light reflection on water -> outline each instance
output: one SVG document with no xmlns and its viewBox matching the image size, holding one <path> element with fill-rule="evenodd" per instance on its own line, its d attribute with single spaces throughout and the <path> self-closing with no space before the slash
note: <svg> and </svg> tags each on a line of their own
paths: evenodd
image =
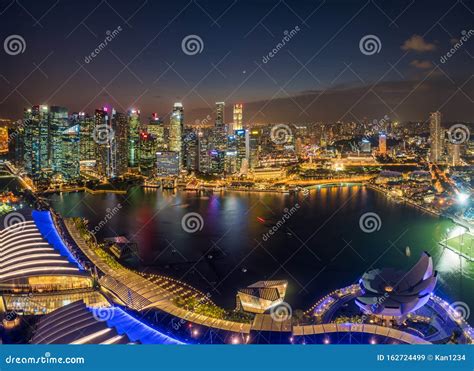
<svg viewBox="0 0 474 371">
<path fill-rule="evenodd" d="M 287 194 L 230 192 L 198 195 L 194 192 L 179 192 L 134 188 L 128 195 L 75 193 L 51 196 L 55 209 L 67 216 L 84 216 L 90 220 L 90 225 L 96 224 L 103 218 L 104 210 L 122 203 L 122 209 L 98 234 L 99 239 L 125 233 L 139 244 L 141 260 L 134 265 L 138 269 L 166 274 L 194 285 L 202 290 L 211 292 L 215 301 L 228 307 L 235 306 L 235 293 L 237 289 L 263 279 L 286 279 L 290 282 L 286 300 L 297 308 L 305 309 L 329 291 L 356 282 L 367 269 L 388 266 L 406 270 L 416 262 L 423 250 L 427 250 L 433 257 L 440 274 L 438 293 L 449 300 L 462 300 L 474 308 L 473 264 L 462 259 L 462 276 L 460 260 L 456 254 L 439 246 L 437 242 L 453 224 L 447 220 L 439 219 L 406 205 L 397 203 L 381 194 L 361 186 L 346 187 L 319 187 L 312 189 L 308 196 Z M 185 233 L 181 226 L 181 218 L 188 212 L 197 212 L 203 217 L 204 225 L 202 231 L 192 234 Z M 383 223 L 379 232 L 365 233 L 359 229 L 359 217 L 366 212 L 376 212 Z M 296 202 L 301 206 L 267 242 L 262 237 Z M 411 251 L 411 257 L 406 256 L 407 245 Z M 258 222 L 258 218 L 264 218 L 265 223 Z"/>
</svg>

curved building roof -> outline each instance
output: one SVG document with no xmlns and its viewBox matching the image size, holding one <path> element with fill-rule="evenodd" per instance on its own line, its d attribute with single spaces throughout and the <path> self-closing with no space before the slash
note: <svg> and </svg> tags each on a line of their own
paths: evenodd
<svg viewBox="0 0 474 371">
<path fill-rule="evenodd" d="M 34 219 L 16 223 L 0 231 L 0 284 L 20 279 L 25 279 L 36 276 L 86 276 L 86 274 L 64 244 L 58 234 L 52 221 L 50 213 L 46 211 L 34 211 L 32 215 Z"/>
<path fill-rule="evenodd" d="M 183 344 L 163 334 L 139 321 L 118 307 L 98 308 L 88 308 L 83 301 L 77 301 L 59 309 L 43 317 L 39 322 L 31 343 L 36 344 L 123 344 L 132 343 L 155 344 Z"/>
<path fill-rule="evenodd" d="M 377 269 L 366 272 L 361 279 L 360 284 L 364 294 L 356 299 L 356 304 L 366 312 L 376 314 L 391 316 L 401 316 L 418 309 L 424 305 L 428 301 L 437 281 L 437 272 L 433 270 L 433 262 L 431 256 L 426 252 L 424 252 L 418 262 L 407 272 L 402 272 L 391 268 Z"/>
</svg>

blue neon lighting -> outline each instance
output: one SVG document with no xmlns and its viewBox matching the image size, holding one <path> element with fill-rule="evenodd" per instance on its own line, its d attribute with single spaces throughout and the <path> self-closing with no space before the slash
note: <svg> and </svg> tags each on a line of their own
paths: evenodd
<svg viewBox="0 0 474 371">
<path fill-rule="evenodd" d="M 109 308 L 101 308 L 101 312 L 111 311 L 113 313 L 108 313 L 103 317 L 110 318 L 107 322 L 108 327 L 114 327 L 120 335 L 126 334 L 131 341 L 138 341 L 143 344 L 185 344 L 162 333 L 146 325 L 121 309 L 117 307 L 111 307 Z M 93 310 L 90 307 L 89 310 Z"/>
<path fill-rule="evenodd" d="M 57 250 L 60 254 L 68 259 L 68 261 L 76 265 L 80 270 L 84 270 L 84 269 L 72 254 L 62 240 L 57 231 L 54 225 L 51 215 L 49 211 L 36 211 L 36 210 L 32 212 L 32 217 L 36 225 L 44 239 Z"/>
</svg>

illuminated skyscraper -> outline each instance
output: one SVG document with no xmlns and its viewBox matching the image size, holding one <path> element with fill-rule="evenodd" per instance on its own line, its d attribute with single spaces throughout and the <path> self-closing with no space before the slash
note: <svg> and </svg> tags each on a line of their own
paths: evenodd
<svg viewBox="0 0 474 371">
<path fill-rule="evenodd" d="M 243 129 L 243 105 L 241 104 L 235 104 L 233 108 L 233 130 L 239 130 Z"/>
<path fill-rule="evenodd" d="M 107 178 L 112 177 L 112 151 L 113 131 L 111 121 L 109 114 L 110 108 L 104 107 L 102 110 L 98 109 L 95 111 L 94 122 L 95 120 L 94 131 L 94 140 L 96 144 L 96 149 L 97 157 L 96 162 L 97 172 L 100 177 Z"/>
<path fill-rule="evenodd" d="M 224 120 L 225 102 L 216 102 L 216 114 L 215 127 L 213 135 L 215 149 L 221 150 L 221 151 L 226 149 L 227 131 L 226 125 Z"/>
<path fill-rule="evenodd" d="M 441 112 L 437 111 L 430 114 L 430 162 L 437 163 L 441 161 L 443 153 L 443 132 L 441 126 Z"/>
<path fill-rule="evenodd" d="M 146 128 L 146 132 L 151 135 L 154 140 L 155 146 L 156 151 L 162 151 L 167 150 L 168 143 L 167 136 L 167 132 L 164 125 L 163 121 L 160 119 L 156 113 L 153 113 L 151 118 Z"/>
<path fill-rule="evenodd" d="M 49 112 L 48 106 L 43 105 L 41 106 L 34 106 L 30 109 L 25 110 L 25 130 L 24 135 L 25 155 L 25 168 L 27 173 L 34 179 L 47 176 L 51 171 L 50 161 Z"/>
<path fill-rule="evenodd" d="M 3 154 L 8 152 L 8 131 L 7 127 L 0 127 L 0 153 L 2 153 Z"/>
<path fill-rule="evenodd" d="M 258 166 L 258 158 L 260 151 L 260 135 L 261 135 L 260 131 L 256 129 L 247 130 L 246 134 L 247 138 L 247 143 L 248 143 L 246 147 L 248 151 L 247 156 L 249 167 L 253 169 Z"/>
<path fill-rule="evenodd" d="M 131 168 L 137 168 L 139 160 L 139 154 L 140 116 L 140 111 L 135 109 L 131 109 L 128 113 L 128 166 Z"/>
<path fill-rule="evenodd" d="M 112 153 L 113 166 L 112 171 L 112 176 L 116 177 L 119 176 L 123 176 L 127 171 L 127 167 L 130 166 L 130 157 L 127 158 L 127 154 L 130 154 L 130 145 L 129 134 L 135 132 L 130 130 L 128 117 L 123 113 L 117 112 L 113 112 L 112 125 L 114 131 Z M 139 143 L 135 143 L 136 138 L 134 138 L 133 156 L 134 164 L 131 168 L 138 167 L 138 157 L 137 159 Z M 138 116 L 132 119 L 138 122 Z M 140 114 L 138 110 L 136 114 Z"/>
<path fill-rule="evenodd" d="M 182 159 L 182 137 L 184 130 L 184 112 L 182 103 L 175 103 L 173 109 L 170 120 L 169 137 L 169 150 L 172 152 L 177 152 Z"/>
<path fill-rule="evenodd" d="M 62 162 L 64 158 L 63 136 L 63 132 L 68 129 L 68 113 L 66 108 L 55 106 L 50 107 L 50 114 L 49 118 L 50 122 L 50 142 L 49 149 L 51 161 L 52 168 L 54 173 L 60 173 L 63 171 L 62 166 Z"/>
<path fill-rule="evenodd" d="M 94 123 L 94 118 L 88 115 L 83 112 L 79 112 L 72 115 L 72 119 L 73 123 L 79 125 L 80 141 L 80 161 L 94 163 L 96 159 L 96 144 L 93 137 Z"/>
<path fill-rule="evenodd" d="M 387 139 L 385 134 L 384 133 L 380 133 L 379 136 L 379 154 L 385 155 L 387 152 L 387 146 L 386 141 Z"/>
<path fill-rule="evenodd" d="M 156 139 L 149 133 L 144 131 L 140 133 L 140 155 L 139 166 L 140 174 L 148 177 L 153 175 L 156 169 L 156 152 L 157 154 L 156 145 Z"/>
</svg>

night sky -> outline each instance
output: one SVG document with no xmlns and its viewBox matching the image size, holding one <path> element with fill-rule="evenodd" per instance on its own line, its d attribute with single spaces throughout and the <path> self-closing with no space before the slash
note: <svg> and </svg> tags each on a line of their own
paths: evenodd
<svg viewBox="0 0 474 371">
<path fill-rule="evenodd" d="M 345 120 L 380 119 L 386 115 L 397 120 L 427 120 L 430 111 L 441 110 L 445 121 L 473 121 L 474 81 L 473 77 L 474 35 L 442 64 L 440 60 L 462 36 L 461 32 L 473 28 L 474 1 L 277 1 L 263 0 L 241 1 L 230 0 L 212 1 L 118 1 L 63 0 L 21 1 L 1 0 L 0 5 L 1 43 L 0 56 L 0 118 L 20 119 L 24 107 L 36 104 L 61 105 L 72 111 L 92 112 L 108 102 L 121 112 L 136 106 L 146 118 L 154 111 L 166 117 L 175 101 L 183 101 L 187 125 L 212 113 L 215 101 L 225 101 L 228 107 L 237 102 L 245 103 L 244 121 L 248 123 L 289 121 L 294 123 L 321 120 Z M 10 55 L 5 52 L 4 41 L 9 35 L 19 35 L 26 41 L 24 53 Z M 381 48 L 377 54 L 366 55 L 361 52 L 359 42 L 366 34 L 379 37 Z M 189 35 L 198 35 L 203 41 L 203 50 L 193 56 L 182 51 L 182 40 Z M 87 64 L 85 60 L 104 39 L 107 31 L 116 30 L 122 28 L 113 40 Z M 282 39 L 285 31 L 299 30 L 266 64 L 262 61 Z"/>
</svg>

